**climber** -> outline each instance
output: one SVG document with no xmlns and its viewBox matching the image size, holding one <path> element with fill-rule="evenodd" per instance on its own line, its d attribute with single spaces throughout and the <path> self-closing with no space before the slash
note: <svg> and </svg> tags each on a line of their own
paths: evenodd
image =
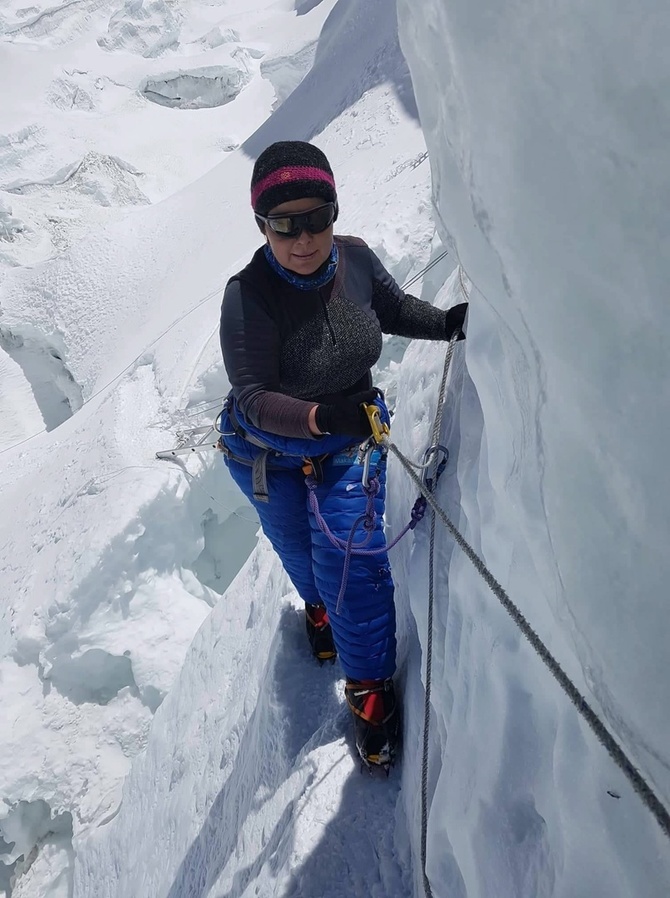
<svg viewBox="0 0 670 898">
<path fill-rule="evenodd" d="M 309 478 L 323 518 L 334 535 L 346 541 L 354 522 L 364 514 L 368 497 L 357 460 L 359 445 L 372 436 L 366 405 L 376 405 L 383 421 L 390 421 L 381 391 L 374 389 L 370 368 L 380 359 L 383 333 L 430 340 L 462 339 L 467 302 L 444 311 L 403 292 L 363 239 L 332 234 L 339 211 L 334 176 L 325 154 L 313 144 L 288 140 L 269 145 L 256 160 L 251 180 L 251 205 L 264 241 L 247 266 L 230 279 L 224 291 L 220 334 L 224 361 L 232 389 L 221 418 L 222 446 L 231 475 L 258 512 L 261 524 L 305 606 L 305 621 L 312 653 L 321 661 L 338 656 L 346 678 L 345 695 L 354 718 L 357 750 L 365 764 L 388 767 L 395 759 L 400 732 L 400 718 L 393 681 L 396 664 L 394 589 L 383 529 L 386 469 L 386 453 L 377 451 L 374 462 L 376 523 L 367 547 L 381 549 L 381 554 L 351 556 L 345 595 L 336 614 L 345 556 L 323 533 L 308 502 Z"/>
</svg>

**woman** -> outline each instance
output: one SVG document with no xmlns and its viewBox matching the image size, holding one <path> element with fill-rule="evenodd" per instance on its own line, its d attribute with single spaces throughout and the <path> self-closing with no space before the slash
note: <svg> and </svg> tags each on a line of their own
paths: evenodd
<svg viewBox="0 0 670 898">
<path fill-rule="evenodd" d="M 395 758 L 400 725 L 392 678 L 395 668 L 395 618 L 392 581 L 383 529 L 386 458 L 378 451 L 374 466 L 376 523 L 365 548 L 378 550 L 378 554 L 351 556 L 346 589 L 338 606 L 345 556 L 321 530 L 308 492 L 315 495 L 324 521 L 335 536 L 345 541 L 368 502 L 357 457 L 359 445 L 372 435 L 365 404 L 374 404 L 385 422 L 389 415 L 380 393 L 374 390 L 370 370 L 382 352 L 382 332 L 423 339 L 448 340 L 456 332 L 462 340 L 467 303 L 444 311 L 403 293 L 372 251 L 358 238 L 332 236 L 338 208 L 333 172 L 323 152 L 306 142 L 290 141 L 272 144 L 257 159 L 252 175 L 251 198 L 255 218 L 266 241 L 243 270 L 230 279 L 225 290 L 220 324 L 223 357 L 232 388 L 222 420 L 222 443 L 231 475 L 258 511 L 262 526 L 306 607 L 306 627 L 313 654 L 321 661 L 339 655 L 346 678 L 345 695 L 354 716 L 357 749 L 365 764 L 388 766 Z M 366 535 L 359 530 L 356 543 Z"/>
</svg>

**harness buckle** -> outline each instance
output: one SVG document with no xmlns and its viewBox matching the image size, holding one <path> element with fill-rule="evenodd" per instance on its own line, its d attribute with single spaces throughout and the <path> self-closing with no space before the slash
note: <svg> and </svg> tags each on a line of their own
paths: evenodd
<svg viewBox="0 0 670 898">
<path fill-rule="evenodd" d="M 316 482 L 319 483 L 323 482 L 324 477 L 323 468 L 323 462 L 328 456 L 325 454 L 320 456 L 304 457 L 303 458 L 302 470 L 306 477 L 313 477 Z"/>
</svg>

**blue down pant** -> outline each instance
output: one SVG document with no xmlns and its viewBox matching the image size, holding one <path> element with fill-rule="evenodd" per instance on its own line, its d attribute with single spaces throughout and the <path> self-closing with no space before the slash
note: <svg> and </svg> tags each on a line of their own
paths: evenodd
<svg viewBox="0 0 670 898">
<path fill-rule="evenodd" d="M 357 519 L 365 513 L 367 500 L 362 484 L 362 466 L 356 463 L 357 447 L 350 447 L 351 439 L 331 436 L 316 440 L 289 439 L 255 429 L 244 423 L 244 429 L 283 452 L 297 451 L 295 455 L 269 455 L 267 473 L 267 503 L 254 499 L 252 467 L 235 459 L 252 461 L 262 450 L 233 431 L 228 414 L 224 410 L 220 426 L 229 455 L 225 460 L 232 477 L 256 509 L 264 532 L 279 556 L 288 575 L 302 599 L 309 604 L 326 604 L 341 665 L 347 677 L 358 679 L 383 679 L 394 674 L 396 653 L 394 591 L 383 526 L 385 500 L 386 458 L 382 456 L 371 466 L 371 473 L 377 472 L 381 488 L 373 501 L 376 514 L 374 531 L 365 549 L 382 549 L 379 554 L 368 556 L 351 555 L 346 589 L 338 614 L 336 608 L 342 580 L 345 558 L 344 550 L 334 547 L 320 528 L 309 504 L 309 492 L 302 467 L 306 457 L 321 458 L 320 475 L 315 491 L 321 513 L 333 535 L 346 542 Z M 361 542 L 367 534 L 359 524 L 354 542 Z"/>
</svg>

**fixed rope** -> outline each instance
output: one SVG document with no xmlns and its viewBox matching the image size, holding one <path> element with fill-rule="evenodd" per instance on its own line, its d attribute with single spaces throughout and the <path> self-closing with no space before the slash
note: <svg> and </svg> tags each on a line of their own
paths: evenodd
<svg viewBox="0 0 670 898">
<path fill-rule="evenodd" d="M 670 839 L 670 814 L 649 784 L 607 728 L 596 712 L 569 677 L 504 589 L 435 499 L 430 483 L 422 481 L 413 469 L 414 465 L 389 438 L 385 437 L 382 442 L 388 451 L 394 454 L 432 510 L 431 527 L 427 652 L 421 799 L 421 854 L 423 883 L 427 898 L 432 898 L 432 889 L 426 873 L 427 833 L 427 766 L 430 714 L 434 585 L 434 521 L 440 520 L 512 619 L 615 763 L 624 774 L 643 803 L 651 813 L 666 836 Z M 453 353 L 453 339 L 446 354 L 433 434 L 433 445 L 438 443 L 446 395 L 446 380 Z"/>
<path fill-rule="evenodd" d="M 436 518 L 435 510 L 431 507 L 430 539 L 429 550 L 429 576 L 426 661 L 424 703 L 423 744 L 421 774 L 421 864 L 423 883 L 427 898 L 433 898 L 432 888 L 426 871 L 427 857 L 428 781 L 428 766 L 432 673 L 433 633 L 434 587 L 434 561 Z M 432 432 L 431 446 L 439 446 L 443 415 L 445 405 L 448 374 L 458 333 L 450 339 L 445 359 L 438 397 L 437 409 Z M 430 477 L 426 482 L 427 491 L 432 494 L 437 485 L 439 460 L 436 453 L 433 457 Z M 422 489 L 423 498 L 428 500 Z M 419 479 L 413 470 L 413 475 Z"/>
<path fill-rule="evenodd" d="M 440 262 L 444 258 L 449 254 L 447 249 L 445 250 L 412 277 L 404 284 L 403 284 L 401 289 L 405 291 L 415 283 Z"/>
<path fill-rule="evenodd" d="M 607 729 L 593 709 L 571 680 L 500 584 L 414 472 L 409 462 L 395 444 L 389 441 L 387 447 L 398 459 L 437 516 L 449 531 L 454 539 L 552 674 L 613 760 L 629 780 L 635 791 L 654 816 L 666 836 L 670 839 L 670 815 L 649 785 Z"/>
</svg>

